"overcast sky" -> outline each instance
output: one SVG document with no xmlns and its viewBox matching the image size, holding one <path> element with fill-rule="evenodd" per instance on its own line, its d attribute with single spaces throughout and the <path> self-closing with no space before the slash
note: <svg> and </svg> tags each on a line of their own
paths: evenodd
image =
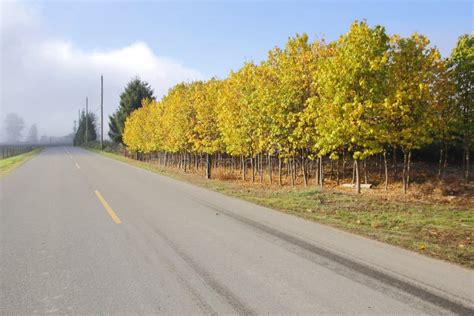
<svg viewBox="0 0 474 316">
<path fill-rule="evenodd" d="M 30 124 L 36 123 L 41 134 L 60 136 L 70 132 L 79 109 L 85 106 L 85 96 L 89 97 L 90 109 L 99 115 L 100 89 L 100 75 L 104 74 L 104 121 L 108 122 L 108 115 L 117 108 L 120 93 L 131 78 L 137 76 L 149 82 L 159 98 L 176 82 L 208 78 L 212 76 L 225 77 L 231 69 L 236 69 L 246 60 L 261 61 L 273 46 L 282 46 L 288 37 L 305 31 L 313 38 L 335 39 L 349 28 L 351 21 L 365 19 L 372 25 L 379 24 L 386 26 L 388 34 L 398 33 L 406 36 L 415 31 L 427 35 L 444 56 L 448 56 L 459 35 L 473 31 L 473 2 L 443 1 L 392 1 L 298 2 L 278 2 L 262 1 L 255 3 L 246 1 L 228 2 L 181 2 L 175 3 L 151 2 L 134 3 L 105 1 L 59 2 L 11 2 L 1 1 L 0 38 L 1 42 L 0 113 L 0 132 L 5 114 L 16 112 L 26 120 L 25 134 Z"/>
</svg>

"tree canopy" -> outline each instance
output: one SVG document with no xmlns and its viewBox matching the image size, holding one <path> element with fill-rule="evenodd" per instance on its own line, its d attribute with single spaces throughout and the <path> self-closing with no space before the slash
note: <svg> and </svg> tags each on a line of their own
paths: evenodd
<svg viewBox="0 0 474 316">
<path fill-rule="evenodd" d="M 4 124 L 5 140 L 5 141 L 13 143 L 18 142 L 21 140 L 22 136 L 22 132 L 24 128 L 24 121 L 18 114 L 14 113 L 10 113 L 5 116 Z"/>
<path fill-rule="evenodd" d="M 161 101 L 153 101 L 151 89 L 147 95 L 132 92 L 140 87 L 140 82 L 133 81 L 122 95 L 121 106 L 115 115 L 120 119 L 132 112 L 124 124 L 124 142 L 130 150 L 140 152 L 196 153 L 209 155 L 220 154 L 253 159 L 259 155 L 275 155 L 287 161 L 298 155 L 303 162 L 325 156 L 336 159 L 343 153 L 351 155 L 357 168 L 357 162 L 393 148 L 404 152 L 404 171 L 409 172 L 410 155 L 412 151 L 437 141 L 459 139 L 468 152 L 472 147 L 473 128 L 472 119 L 473 89 L 473 35 L 465 35 L 461 37 L 449 60 L 443 59 L 436 48 L 431 46 L 427 37 L 416 33 L 406 37 L 387 34 L 383 26 L 370 26 L 363 21 L 353 23 L 348 32 L 335 41 L 327 43 L 323 40 L 310 41 L 306 33 L 289 38 L 284 48 L 275 48 L 270 51 L 267 59 L 258 64 L 247 61 L 240 69 L 231 72 L 227 78 L 176 84 Z M 113 123 L 110 131 L 121 136 L 122 125 Z"/>
<path fill-rule="evenodd" d="M 135 78 L 129 82 L 120 96 L 120 101 L 119 106 L 115 113 L 109 116 L 109 136 L 115 143 L 122 143 L 122 135 L 124 128 L 125 121 L 129 114 L 142 105 L 142 99 L 154 99 L 153 91 L 148 83 L 137 78 Z"/>
</svg>

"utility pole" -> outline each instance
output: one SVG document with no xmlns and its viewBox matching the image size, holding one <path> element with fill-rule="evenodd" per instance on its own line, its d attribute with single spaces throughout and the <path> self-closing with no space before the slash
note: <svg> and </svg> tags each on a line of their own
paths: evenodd
<svg viewBox="0 0 474 316">
<path fill-rule="evenodd" d="M 86 130 L 85 137 L 85 143 L 87 146 L 88 140 L 88 97 L 86 97 L 86 115 L 85 119 L 86 119 L 85 124 L 86 126 L 85 125 Z"/>
<path fill-rule="evenodd" d="M 101 137 L 100 144 L 102 150 L 103 148 L 103 75 L 101 75 Z"/>
</svg>

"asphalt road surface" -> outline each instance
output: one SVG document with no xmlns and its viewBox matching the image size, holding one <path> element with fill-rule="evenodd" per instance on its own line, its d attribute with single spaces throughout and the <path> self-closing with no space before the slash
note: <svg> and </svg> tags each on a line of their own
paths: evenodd
<svg viewBox="0 0 474 316">
<path fill-rule="evenodd" d="M 78 148 L 58 147 L 47 149 L 0 180 L 0 282 L 0 314 L 182 314 L 399 314 L 473 314 L 474 276 L 470 270 L 275 211 L 146 171 Z"/>
</svg>

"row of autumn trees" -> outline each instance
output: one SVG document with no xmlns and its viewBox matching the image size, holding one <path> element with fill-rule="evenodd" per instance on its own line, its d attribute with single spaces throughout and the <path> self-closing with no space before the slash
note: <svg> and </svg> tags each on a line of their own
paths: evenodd
<svg viewBox="0 0 474 316">
<path fill-rule="evenodd" d="M 440 160 L 447 145 L 454 144 L 462 148 L 465 180 L 469 179 L 469 153 L 474 143 L 474 126 L 472 118 L 473 91 L 474 40 L 472 35 L 463 35 L 459 40 L 449 59 L 443 59 L 436 48 L 430 47 L 428 39 L 418 33 L 406 38 L 396 35 L 388 36 L 382 26 L 369 27 L 366 22 L 354 22 L 348 32 L 335 41 L 328 43 L 318 40 L 310 42 L 306 34 L 291 37 L 283 49 L 277 47 L 270 51 L 267 59 L 259 64 L 248 63 L 225 79 L 182 83 L 175 86 L 159 102 L 151 98 L 143 99 L 141 106 L 126 117 L 120 138 L 130 151 L 145 154 L 158 154 L 172 157 L 186 168 L 186 162 L 194 157 L 206 157 L 206 176 L 210 177 L 213 157 L 238 157 L 245 178 L 247 162 L 250 160 L 252 179 L 256 168 L 262 172 L 262 160 L 267 162 L 269 178 L 276 164 L 281 182 L 282 163 L 286 165 L 293 183 L 298 169 L 302 170 L 304 184 L 308 183 L 310 167 L 316 165 L 316 182 L 323 184 L 323 157 L 336 161 L 341 157 L 352 156 L 356 190 L 360 192 L 359 168 L 369 157 L 383 157 L 386 186 L 388 181 L 387 153 L 401 151 L 403 158 L 402 180 L 404 191 L 409 185 L 411 152 L 434 142 L 440 143 Z"/>
</svg>

